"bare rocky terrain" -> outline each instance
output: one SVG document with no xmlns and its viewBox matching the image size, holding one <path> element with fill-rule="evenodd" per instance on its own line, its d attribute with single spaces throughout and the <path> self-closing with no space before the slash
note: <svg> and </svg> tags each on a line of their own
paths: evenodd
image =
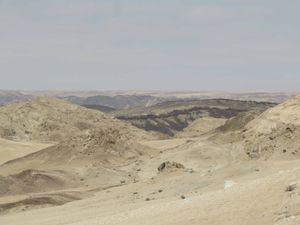
<svg viewBox="0 0 300 225">
<path fill-rule="evenodd" d="M 300 157 L 300 95 L 278 105 L 273 103 L 219 99 L 199 100 L 170 101 L 146 107 L 136 107 L 107 114 L 94 109 L 89 109 L 50 97 L 33 98 L 34 100 L 0 106 L 0 224 L 11 225 L 136 225 L 183 225 L 194 224 L 221 225 L 298 225 L 300 221 Z M 143 127 L 149 119 L 154 127 L 167 127 L 169 132 Z M 141 129 L 133 125 L 132 118 L 138 118 Z M 178 129 L 173 128 L 175 123 L 184 124 Z"/>
<path fill-rule="evenodd" d="M 205 99 L 203 100 L 185 100 L 169 101 L 146 107 L 136 107 L 115 111 L 111 113 L 116 118 L 130 122 L 133 125 L 147 131 L 156 131 L 171 136 L 173 136 L 182 131 L 190 125 L 197 119 L 210 117 L 217 119 L 228 119 L 237 115 L 243 112 L 252 111 L 256 111 L 261 112 L 276 105 L 275 103 L 233 100 L 225 99 Z"/>
<path fill-rule="evenodd" d="M 129 136 L 138 136 L 149 135 L 149 133 L 143 132 L 126 123 L 117 120 L 99 111 L 86 109 L 77 105 L 71 104 L 65 101 L 53 98 L 43 97 L 39 97 L 33 101 L 27 102 L 23 102 L 0 107 L 0 136 L 4 138 L 15 140 L 30 140 L 55 141 L 61 141 L 77 133 L 85 133 L 93 129 L 99 129 L 104 127 L 106 129 L 115 129 Z"/>
</svg>

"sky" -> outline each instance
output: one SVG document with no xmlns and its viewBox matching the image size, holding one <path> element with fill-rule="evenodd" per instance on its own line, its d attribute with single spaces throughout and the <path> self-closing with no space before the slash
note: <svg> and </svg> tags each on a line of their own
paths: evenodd
<svg viewBox="0 0 300 225">
<path fill-rule="evenodd" d="M 0 0 L 0 89 L 46 90 L 181 90 L 206 91 L 210 90 L 229 91 L 298 91 L 300 87 L 300 31 L 299 27 L 300 15 L 300 0 L 183 0 L 94 0 Z"/>
</svg>

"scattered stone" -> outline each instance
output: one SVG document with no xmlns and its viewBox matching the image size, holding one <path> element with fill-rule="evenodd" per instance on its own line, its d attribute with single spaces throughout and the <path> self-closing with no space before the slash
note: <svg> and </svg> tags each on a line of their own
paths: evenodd
<svg viewBox="0 0 300 225">
<path fill-rule="evenodd" d="M 151 201 L 151 199 L 150 198 L 146 198 L 145 201 Z"/>
<path fill-rule="evenodd" d="M 159 189 L 158 192 L 161 193 L 164 191 L 161 189 Z"/>
<path fill-rule="evenodd" d="M 181 199 L 185 199 L 187 198 L 183 195 L 182 194 Z"/>
<path fill-rule="evenodd" d="M 185 167 L 181 164 L 176 162 L 172 162 L 166 161 L 167 162 L 163 162 L 158 168 L 158 171 L 161 172 L 166 171 L 164 170 L 180 169 L 184 169 Z"/>
<path fill-rule="evenodd" d="M 133 195 L 137 195 L 138 193 L 139 192 L 134 192 Z"/>
<path fill-rule="evenodd" d="M 185 170 L 185 172 L 190 173 L 194 173 L 194 170 L 191 168 L 189 168 Z"/>
<path fill-rule="evenodd" d="M 120 181 L 121 184 L 125 184 L 127 182 L 123 180 L 124 181 Z"/>
<path fill-rule="evenodd" d="M 291 192 L 295 190 L 297 186 L 297 183 L 292 183 L 287 186 L 285 191 L 287 192 Z"/>
</svg>

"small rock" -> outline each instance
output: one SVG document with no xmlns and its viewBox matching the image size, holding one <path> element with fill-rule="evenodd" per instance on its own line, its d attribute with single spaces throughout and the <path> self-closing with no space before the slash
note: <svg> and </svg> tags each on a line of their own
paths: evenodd
<svg viewBox="0 0 300 225">
<path fill-rule="evenodd" d="M 150 198 L 146 198 L 145 201 L 151 201 L 151 199 Z"/>
<path fill-rule="evenodd" d="M 183 169 L 185 168 L 182 164 L 175 162 L 166 161 L 166 162 L 161 163 L 158 168 L 157 168 L 159 172 L 162 172 L 167 169 L 169 170 L 176 169 Z"/>
<path fill-rule="evenodd" d="M 194 173 L 194 170 L 190 168 L 189 168 L 185 170 L 185 172 L 190 173 Z"/>
<path fill-rule="evenodd" d="M 292 183 L 287 186 L 285 191 L 287 192 L 291 192 L 295 190 L 297 186 L 297 183 Z"/>
<path fill-rule="evenodd" d="M 185 199 L 187 198 L 183 195 L 182 194 L 181 199 Z"/>
</svg>

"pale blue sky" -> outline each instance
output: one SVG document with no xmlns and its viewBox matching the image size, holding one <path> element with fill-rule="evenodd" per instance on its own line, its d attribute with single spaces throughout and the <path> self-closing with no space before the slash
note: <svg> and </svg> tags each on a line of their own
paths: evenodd
<svg viewBox="0 0 300 225">
<path fill-rule="evenodd" d="M 130 89 L 163 90 L 214 90 L 237 91 L 294 91 L 300 89 L 300 31 L 299 26 L 300 16 L 299 12 L 300 0 L 156 0 L 111 0 L 107 1 L 95 0 L 0 0 L 0 89 L 61 89 L 126 90 Z"/>
</svg>

